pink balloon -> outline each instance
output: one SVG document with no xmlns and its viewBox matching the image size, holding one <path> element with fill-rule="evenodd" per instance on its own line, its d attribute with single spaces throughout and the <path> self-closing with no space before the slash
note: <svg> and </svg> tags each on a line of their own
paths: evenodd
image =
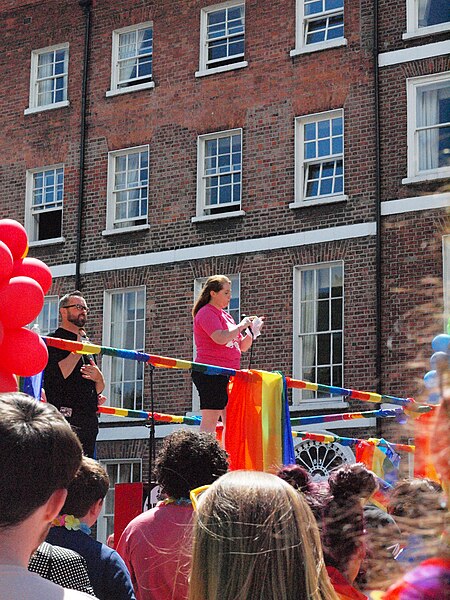
<svg viewBox="0 0 450 600">
<path fill-rule="evenodd" d="M 18 383 L 16 378 L 14 374 L 4 371 L 0 371 L 0 393 L 11 392 L 18 391 Z"/>
<path fill-rule="evenodd" d="M 0 289 L 0 319 L 6 329 L 14 329 L 26 325 L 35 319 L 42 309 L 44 301 L 44 295 L 41 286 L 35 280 L 28 277 L 21 276 L 11 278 L 8 284 L 4 287 Z"/>
<path fill-rule="evenodd" d="M 9 248 L 4 242 L 0 241 L 0 283 L 6 283 L 10 279 L 13 267 L 13 257 Z"/>
<path fill-rule="evenodd" d="M 3 343 L 0 347 L 0 363 L 4 371 L 14 373 L 19 376 L 28 377 L 40 373 L 46 366 L 48 359 L 48 353 L 46 345 L 40 336 L 33 332 L 25 328 L 14 329 L 6 330 Z"/>
<path fill-rule="evenodd" d="M 47 265 L 39 259 L 33 258 L 22 258 L 14 261 L 11 277 L 21 276 L 25 276 L 33 279 L 38 282 L 41 287 L 44 294 L 45 295 L 51 287 L 52 279 L 51 271 Z"/>
<path fill-rule="evenodd" d="M 10 250 L 13 257 L 13 259 L 19 259 L 25 257 L 28 251 L 28 237 L 25 228 L 17 221 L 10 219 L 0 219 L 0 240 L 4 242 Z"/>
</svg>

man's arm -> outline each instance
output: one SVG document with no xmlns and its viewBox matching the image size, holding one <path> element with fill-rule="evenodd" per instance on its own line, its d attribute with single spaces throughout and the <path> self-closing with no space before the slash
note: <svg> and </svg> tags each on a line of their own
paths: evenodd
<svg viewBox="0 0 450 600">
<path fill-rule="evenodd" d="M 62 375 L 66 380 L 74 370 L 80 360 L 81 356 L 75 353 L 70 353 L 67 357 L 58 362 L 58 365 L 60 369 Z"/>
</svg>

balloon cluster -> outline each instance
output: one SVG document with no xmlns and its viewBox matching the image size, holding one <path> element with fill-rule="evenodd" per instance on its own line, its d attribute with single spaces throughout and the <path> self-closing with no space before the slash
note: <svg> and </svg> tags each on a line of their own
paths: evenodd
<svg viewBox="0 0 450 600">
<path fill-rule="evenodd" d="M 439 404 L 441 396 L 440 387 L 440 383 L 443 373 L 450 368 L 450 333 L 437 335 L 432 342 L 432 348 L 434 352 L 430 359 L 431 370 L 426 373 L 424 377 L 424 382 L 426 387 L 429 391 L 428 400 L 428 404 Z M 450 330 L 450 325 L 446 329 Z"/>
<path fill-rule="evenodd" d="M 26 231 L 20 223 L 11 219 L 0 219 L 0 392 L 17 391 L 17 381 L 15 375 L 26 377 L 39 373 L 45 368 L 48 358 L 47 348 L 40 336 L 25 327 L 36 318 L 42 309 L 45 295 L 51 286 L 52 280 L 50 269 L 40 260 L 26 257 L 28 250 L 28 240 Z"/>
</svg>

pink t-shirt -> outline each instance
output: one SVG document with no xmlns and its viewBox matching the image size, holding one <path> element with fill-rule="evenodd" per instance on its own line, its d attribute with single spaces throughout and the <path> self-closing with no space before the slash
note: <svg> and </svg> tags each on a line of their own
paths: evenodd
<svg viewBox="0 0 450 600">
<path fill-rule="evenodd" d="M 231 315 L 225 311 L 217 308 L 209 303 L 204 306 L 199 310 L 194 319 L 194 337 L 197 353 L 195 362 L 220 366 L 233 369 L 239 369 L 241 356 L 240 341 L 242 338 L 241 334 L 236 334 L 236 338 L 225 345 L 217 344 L 211 337 L 212 333 L 219 330 L 229 330 L 237 325 Z"/>
<path fill-rule="evenodd" d="M 191 506 L 172 504 L 165 505 L 160 502 L 156 507 L 143 513 L 131 521 L 127 526 L 121 536 L 117 548 L 118 553 L 122 556 L 129 570 L 137 600 L 186 600 L 188 596 L 188 580 L 191 552 L 193 511 Z"/>
</svg>

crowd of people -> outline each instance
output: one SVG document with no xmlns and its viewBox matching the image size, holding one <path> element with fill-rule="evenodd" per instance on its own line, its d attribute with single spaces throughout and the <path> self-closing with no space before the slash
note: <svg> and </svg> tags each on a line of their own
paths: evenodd
<svg viewBox="0 0 450 600">
<path fill-rule="evenodd" d="M 378 487 L 377 477 L 362 464 L 344 464 L 333 471 L 327 481 L 315 482 L 298 464 L 281 467 L 277 474 L 249 471 L 228 471 L 227 453 L 211 434 L 182 429 L 166 437 L 156 462 L 156 474 L 165 499 L 128 523 L 114 550 L 94 540 L 89 531 L 96 521 L 109 485 L 107 473 L 99 463 L 83 455 L 81 444 L 63 416 L 50 404 L 40 403 L 20 393 L 0 394 L 0 600 L 99 598 L 103 600 L 260 600 L 337 600 L 444 600 L 450 597 L 450 556 L 448 542 L 447 496 L 439 484 L 426 478 L 401 481 L 390 495 L 386 513 L 370 502 Z"/>
<path fill-rule="evenodd" d="M 448 431 L 450 423 L 450 396 L 443 396 L 436 421 L 439 453 L 435 463 L 443 485 L 427 478 L 402 480 L 390 491 L 384 511 L 374 500 L 380 484 L 376 475 L 361 463 L 339 465 L 325 481 L 314 481 L 299 464 L 279 466 L 279 472 L 229 471 L 228 455 L 214 435 L 219 418 L 225 427 L 230 377 L 192 370 L 192 379 L 199 393 L 202 418 L 200 432 L 182 428 L 166 437 L 158 454 L 154 473 L 164 499 L 129 522 L 113 548 L 96 540 L 90 533 L 98 518 L 110 484 L 106 471 L 95 459 L 95 446 L 98 429 L 97 406 L 104 402 L 105 380 L 93 357 L 49 347 L 49 360 L 44 376 L 44 403 L 17 392 L 0 395 L 0 600 L 71 600 L 94 597 L 103 600 L 439 600 L 450 599 L 450 565 L 448 497 L 450 486 Z M 241 353 L 250 349 L 264 322 L 264 317 L 245 317 L 237 325 L 226 310 L 231 296 L 231 281 L 223 275 L 209 277 L 193 307 L 196 362 L 239 370 Z M 60 298 L 61 326 L 52 336 L 75 341 L 86 341 L 87 303 L 78 290 Z"/>
</svg>

